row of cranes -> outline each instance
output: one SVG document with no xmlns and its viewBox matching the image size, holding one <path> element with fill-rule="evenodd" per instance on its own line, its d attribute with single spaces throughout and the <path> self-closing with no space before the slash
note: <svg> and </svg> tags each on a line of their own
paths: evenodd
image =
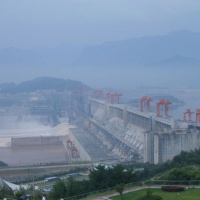
<svg viewBox="0 0 200 200">
<path fill-rule="evenodd" d="M 164 111 L 164 116 L 167 117 L 168 117 L 168 115 L 169 105 L 173 103 L 170 100 L 160 99 L 159 102 L 156 103 L 157 112 L 157 116 L 160 117 L 161 115 L 161 111 Z M 145 111 L 150 112 L 150 102 L 154 100 L 145 96 L 143 96 L 140 100 L 140 111 L 143 112 L 146 105 L 147 110 Z M 192 120 L 192 114 L 194 114 L 195 112 L 193 112 L 189 109 L 187 109 L 183 114 L 183 121 L 186 122 L 191 122 Z M 200 123 L 200 109 L 196 109 L 196 123 Z M 187 118 L 188 115 L 188 120 Z M 163 114 L 162 115 L 163 117 Z"/>
<path fill-rule="evenodd" d="M 156 103 L 157 111 L 157 115 L 158 117 L 163 116 L 163 114 L 161 114 L 161 111 L 165 113 L 164 114 L 165 117 L 169 117 L 168 116 L 169 105 L 173 103 L 170 100 L 160 99 L 159 102 Z M 140 110 L 142 113 L 145 109 L 145 107 L 147 108 L 146 112 L 150 112 L 150 102 L 154 100 L 145 96 L 143 96 L 140 100 Z M 193 112 L 189 109 L 187 109 L 183 114 L 183 121 L 186 122 L 191 122 L 192 120 L 192 114 L 194 114 L 195 112 Z M 200 123 L 200 109 L 196 109 L 196 120 L 197 123 Z M 187 118 L 188 115 L 188 120 Z"/>
<path fill-rule="evenodd" d="M 172 104 L 169 100 L 161 99 L 157 104 L 157 116 L 160 117 L 161 115 L 161 110 L 163 110 L 162 107 L 164 108 L 164 113 L 168 118 L 168 113 L 169 105 Z M 150 104 L 153 99 L 145 96 L 143 96 L 140 100 L 140 111 L 142 112 L 147 111 L 145 112 L 150 112 Z M 113 93 L 107 92 L 105 97 L 107 102 L 114 103 L 120 103 L 120 98 L 122 95 L 122 93 L 118 93 L 118 92 Z M 96 89 L 95 91 L 94 89 L 93 96 L 94 98 L 103 99 L 104 99 L 104 92 L 102 90 Z M 147 108 L 147 110 L 144 109 Z"/>
<path fill-rule="evenodd" d="M 162 99 L 160 99 L 158 103 L 157 101 L 157 116 L 160 117 L 161 115 L 161 111 L 165 110 L 164 111 L 164 114 L 167 118 L 168 116 L 169 105 L 173 103 L 172 102 L 168 100 Z M 148 112 L 150 112 L 150 103 L 154 100 L 151 97 L 149 98 L 145 96 L 143 96 L 140 100 L 140 111 L 143 112 L 145 111 L 145 110 L 145 106 L 147 109 L 146 111 Z"/>
<path fill-rule="evenodd" d="M 163 109 L 164 107 L 164 115 L 168 117 L 168 113 L 169 105 L 172 104 L 169 100 L 161 99 L 157 104 L 157 116 L 159 117 L 161 116 L 161 112 Z M 154 100 L 151 98 L 149 98 L 145 96 L 143 96 L 140 100 L 140 111 L 143 112 L 150 112 L 150 103 Z M 122 95 L 122 93 L 114 92 L 116 93 L 107 92 L 105 96 L 106 102 L 115 103 L 119 104 L 120 102 L 120 98 Z M 94 89 L 93 96 L 94 98 L 103 99 L 104 99 L 104 92 L 102 90 L 96 89 L 95 91 Z M 146 107 L 147 109 L 147 110 L 145 109 Z"/>
<path fill-rule="evenodd" d="M 185 122 L 189 121 L 190 123 L 192 120 L 192 114 L 194 114 L 195 112 L 193 112 L 189 109 L 187 109 L 183 114 L 183 121 Z M 200 109 L 196 109 L 196 120 L 197 123 L 200 123 Z M 188 115 L 188 120 L 187 118 Z"/>
<path fill-rule="evenodd" d="M 120 104 L 120 98 L 122 95 L 122 93 L 114 92 L 116 93 L 107 92 L 104 98 L 104 93 L 102 90 L 96 89 L 93 93 L 93 97 L 96 98 L 101 99 L 105 99 L 106 101 L 107 102 Z M 167 117 L 170 115 L 168 115 L 169 107 L 172 103 L 170 100 L 163 99 L 160 99 L 156 104 L 156 113 L 158 117 L 164 116 Z M 143 112 L 150 112 L 151 110 L 151 109 L 150 105 L 153 100 L 151 97 L 143 96 L 140 100 L 140 111 Z M 183 114 L 183 121 L 185 122 L 189 121 L 190 123 L 192 120 L 192 114 L 194 114 L 195 112 L 193 112 L 189 109 L 187 109 Z M 200 109 L 196 109 L 196 123 L 200 123 Z"/>
<path fill-rule="evenodd" d="M 116 93 L 107 92 L 105 96 L 107 102 L 109 102 L 113 104 L 114 103 L 115 103 L 119 104 L 120 102 L 120 98 L 122 95 L 122 93 L 114 92 Z M 93 92 L 93 97 L 96 98 L 100 99 L 104 99 L 104 92 L 102 90 L 98 90 L 98 89 Z"/>
</svg>

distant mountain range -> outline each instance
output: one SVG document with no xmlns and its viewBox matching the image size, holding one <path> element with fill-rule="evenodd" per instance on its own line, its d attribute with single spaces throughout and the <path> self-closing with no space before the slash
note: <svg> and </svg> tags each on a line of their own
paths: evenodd
<svg viewBox="0 0 200 200">
<path fill-rule="evenodd" d="M 78 81 L 68 80 L 61 79 L 57 78 L 47 77 L 42 77 L 31 80 L 23 82 L 19 84 L 11 83 L 6 83 L 0 84 L 0 92 L 3 93 L 15 93 L 28 92 L 32 92 L 44 90 L 66 91 L 79 91 L 83 89 L 89 89 L 89 87 Z"/>
<path fill-rule="evenodd" d="M 58 68 L 65 66 L 79 66 L 110 67 L 115 66 L 113 67 L 152 66 L 160 65 L 158 66 L 175 65 L 200 65 L 200 33 L 196 33 L 188 31 L 177 31 L 161 36 L 151 36 L 118 41 L 109 42 L 98 45 L 84 47 L 68 45 L 64 45 L 53 48 L 44 48 L 40 47 L 29 49 L 6 48 L 0 50 L 0 66 L 38 66 Z"/>
<path fill-rule="evenodd" d="M 110 42 L 86 48 L 81 55 L 79 59 L 78 64 L 82 65 L 117 66 L 150 66 L 159 65 L 163 66 L 168 65 L 180 65 L 184 64 L 191 65 L 200 65 L 200 33 L 195 33 L 187 31 L 176 31 L 178 32 L 173 32 L 167 35 L 136 38 L 120 41 Z"/>
<path fill-rule="evenodd" d="M 0 49 L 0 83 L 9 81 L 20 82 L 44 76 L 53 77 L 57 77 L 67 79 L 79 80 L 89 85 L 97 87 L 121 87 L 126 88 L 137 87 L 141 85 L 168 87 L 199 87 L 200 61 L 200 33 L 196 33 L 188 31 L 177 31 L 164 35 L 140 37 L 117 41 L 113 41 L 97 45 L 87 46 L 83 46 L 63 45 L 52 48 L 42 47 L 37 47 L 30 49 L 24 49 L 12 48 Z"/>
</svg>

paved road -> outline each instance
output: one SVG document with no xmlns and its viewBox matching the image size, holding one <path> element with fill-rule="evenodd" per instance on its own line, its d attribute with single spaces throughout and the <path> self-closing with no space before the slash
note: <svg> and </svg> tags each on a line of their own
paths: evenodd
<svg viewBox="0 0 200 200">
<path fill-rule="evenodd" d="M 134 191 L 145 189 L 154 188 L 160 188 L 163 186 L 159 185 L 154 185 L 156 186 L 147 186 L 137 187 L 129 188 L 124 190 L 123 194 L 128 193 Z M 109 198 L 115 196 L 119 195 L 119 193 L 115 192 L 111 193 L 106 195 L 103 195 L 98 197 L 92 198 L 87 199 L 89 200 L 109 200 Z M 200 186 L 198 185 L 193 185 L 192 187 L 196 188 L 200 188 Z M 181 185 L 179 186 L 186 187 L 185 185 Z"/>
<path fill-rule="evenodd" d="M 48 165 L 50 166 L 43 165 L 41 166 L 37 165 L 33 166 L 35 165 L 20 167 L 2 167 L 0 168 L 0 172 L 3 171 L 21 170 L 34 169 L 41 169 L 56 168 L 65 168 L 70 167 L 68 168 L 73 167 L 86 167 L 84 166 L 90 167 L 94 165 L 91 163 L 86 163 L 82 164 L 78 163 L 80 164 L 70 164 L 54 165 Z"/>
<path fill-rule="evenodd" d="M 155 188 L 159 188 L 162 186 L 150 186 L 152 187 L 148 186 L 144 186 L 142 187 L 137 187 L 129 188 L 124 190 L 123 194 L 128 193 L 133 191 L 142 190 L 140 189 Z M 115 192 L 113 192 L 113 193 L 105 195 L 103 195 L 98 197 L 87 199 L 90 200 L 107 200 L 111 197 L 119 195 L 119 193 Z"/>
</svg>

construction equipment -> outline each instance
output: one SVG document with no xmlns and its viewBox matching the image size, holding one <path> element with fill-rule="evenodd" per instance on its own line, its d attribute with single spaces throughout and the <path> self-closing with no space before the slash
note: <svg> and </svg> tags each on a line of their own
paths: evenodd
<svg viewBox="0 0 200 200">
<path fill-rule="evenodd" d="M 144 107 L 146 100 L 147 102 L 147 97 L 145 96 L 143 96 L 140 100 L 140 111 L 143 112 L 144 111 Z"/>
<path fill-rule="evenodd" d="M 165 99 L 160 99 L 159 102 L 157 103 L 157 115 L 159 117 L 161 116 L 161 108 L 162 108 L 163 111 L 163 106 L 165 105 Z M 161 107 L 162 106 L 162 107 Z"/>
<path fill-rule="evenodd" d="M 184 123 L 185 122 L 187 121 L 186 117 L 188 114 L 189 118 L 189 121 L 192 121 L 192 114 L 195 113 L 190 111 L 192 110 L 188 109 L 187 108 L 186 112 L 182 113 L 184 114 L 183 119 Z"/>
<path fill-rule="evenodd" d="M 173 103 L 172 102 L 168 100 L 166 100 L 165 103 L 164 107 L 165 109 L 165 116 L 168 117 L 168 115 L 169 105 Z"/>
<path fill-rule="evenodd" d="M 196 122 L 199 123 L 200 123 L 200 109 L 196 109 Z"/>
<path fill-rule="evenodd" d="M 147 107 L 147 111 L 150 112 L 150 104 L 152 100 L 153 102 L 153 99 L 151 98 L 147 98 L 146 103 Z"/>
</svg>

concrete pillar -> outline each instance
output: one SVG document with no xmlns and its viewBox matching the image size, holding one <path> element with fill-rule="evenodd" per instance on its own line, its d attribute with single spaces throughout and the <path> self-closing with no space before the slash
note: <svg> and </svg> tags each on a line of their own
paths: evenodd
<svg viewBox="0 0 200 200">
<path fill-rule="evenodd" d="M 105 117 L 106 119 L 108 115 L 108 105 L 107 100 L 104 105 L 104 109 Z"/>
<path fill-rule="evenodd" d="M 151 117 L 151 131 L 156 131 L 156 122 L 155 117 Z"/>
<path fill-rule="evenodd" d="M 92 107 L 91 102 L 91 100 L 89 100 L 88 103 L 88 112 L 90 117 L 92 115 L 91 110 L 91 105 Z"/>
<path fill-rule="evenodd" d="M 148 131 L 153 131 L 153 120 L 151 115 L 149 119 L 149 124 Z"/>
<path fill-rule="evenodd" d="M 154 162 L 153 160 L 154 164 L 158 164 L 161 160 L 160 159 L 160 147 L 159 149 L 160 145 L 159 140 L 159 135 L 155 134 L 154 137 L 154 145 L 153 156 Z"/>
<path fill-rule="evenodd" d="M 171 118 L 171 128 L 174 129 L 178 127 L 178 125 L 177 120 L 176 120 L 173 118 Z"/>
<path fill-rule="evenodd" d="M 154 133 L 150 132 L 146 132 L 145 134 L 144 132 L 144 141 L 143 158 L 144 163 L 148 162 L 150 163 L 154 163 Z"/>
<path fill-rule="evenodd" d="M 128 126 L 127 125 L 127 108 L 125 104 L 124 105 L 123 113 L 123 117 L 124 127 Z"/>
<path fill-rule="evenodd" d="M 105 125 L 107 122 L 107 102 L 106 102 L 102 104 L 98 104 L 100 105 L 100 109 L 103 110 L 103 114 L 101 118 L 102 123 Z"/>
</svg>

